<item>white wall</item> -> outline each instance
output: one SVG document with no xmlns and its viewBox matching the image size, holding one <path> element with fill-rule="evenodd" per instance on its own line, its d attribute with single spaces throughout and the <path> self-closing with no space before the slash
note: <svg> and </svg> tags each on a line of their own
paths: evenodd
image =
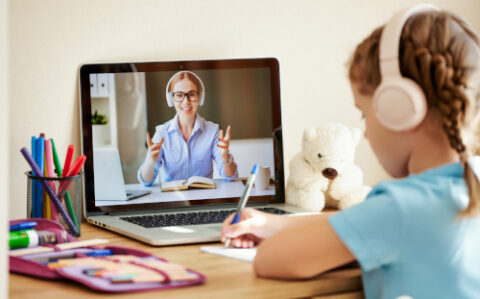
<svg viewBox="0 0 480 299">
<path fill-rule="evenodd" d="M 7 36 L 7 2 L 4 0 L 0 0 L 0 140 L 3 140 L 0 143 L 0 165 L 8 165 L 8 142 L 4 142 L 8 140 L 8 116 L 7 65 L 7 45 L 8 41 Z M 9 171 L 1 171 L 0 174 L 0 298 L 7 298 L 8 290 L 8 278 L 7 273 L 8 269 L 7 258 L 7 246 L 6 237 L 7 233 L 8 207 L 9 203 L 8 198 L 8 186 L 7 179 L 9 176 Z"/>
<path fill-rule="evenodd" d="M 325 121 L 339 121 L 351 126 L 361 126 L 360 113 L 354 109 L 347 79 L 345 64 L 356 44 L 376 27 L 383 23 L 398 9 L 418 1 L 410 0 L 331 1 L 325 0 L 298 1 L 258 0 L 231 1 L 217 0 L 190 1 L 186 0 L 85 0 L 81 1 L 67 0 L 10 0 L 10 81 L 11 149 L 10 184 L 10 218 L 25 217 L 26 180 L 23 173 L 28 167 L 18 152 L 19 148 L 29 144 L 30 136 L 42 132 L 54 137 L 63 158 L 66 144 L 73 143 L 80 147 L 77 71 L 79 65 L 87 62 L 149 60 L 171 60 L 258 57 L 273 56 L 279 59 L 281 67 L 281 85 L 284 140 L 285 165 L 300 148 L 301 133 L 304 128 Z M 364 170 L 367 183 L 373 184 L 386 176 L 375 159 L 367 143 L 362 141 L 357 151 L 357 162 Z M 478 32 L 480 28 L 478 17 L 480 0 L 443 0 L 433 2 L 444 8 L 453 10 L 471 20 Z"/>
<path fill-rule="evenodd" d="M 230 143 L 229 150 L 237 164 L 237 169 L 239 177 L 244 178 L 248 177 L 252 170 L 252 166 L 256 163 L 263 167 L 270 167 L 271 177 L 275 179 L 274 164 L 275 164 L 273 155 L 274 147 L 273 138 L 259 138 L 257 139 L 253 139 L 231 140 Z M 213 178 L 221 178 L 221 177 L 214 163 L 214 173 Z"/>
</svg>

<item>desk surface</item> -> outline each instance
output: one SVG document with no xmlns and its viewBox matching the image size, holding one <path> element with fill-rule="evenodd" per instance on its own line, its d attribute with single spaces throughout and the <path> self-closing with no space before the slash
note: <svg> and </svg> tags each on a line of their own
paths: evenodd
<svg viewBox="0 0 480 299">
<path fill-rule="evenodd" d="M 318 298 L 343 299 L 363 298 L 361 287 L 360 268 L 348 268 L 332 271 L 313 279 L 301 281 L 287 281 L 257 278 L 254 274 L 251 263 L 236 260 L 201 252 L 199 248 L 202 244 L 192 245 L 161 247 L 152 247 L 102 229 L 86 223 L 82 223 L 82 235 L 80 239 L 103 238 L 109 240 L 111 245 L 117 245 L 134 247 L 151 253 L 176 263 L 182 264 L 206 275 L 207 279 L 205 283 L 201 285 L 171 290 L 165 290 L 113 295 L 117 298 L 153 298 L 157 296 L 173 298 L 292 298 L 318 296 Z M 46 298 L 50 299 L 61 298 L 104 298 L 113 296 L 95 292 L 77 283 L 66 281 L 52 281 L 38 279 L 16 274 L 9 274 L 9 298 L 32 298 L 39 299 Z"/>
</svg>

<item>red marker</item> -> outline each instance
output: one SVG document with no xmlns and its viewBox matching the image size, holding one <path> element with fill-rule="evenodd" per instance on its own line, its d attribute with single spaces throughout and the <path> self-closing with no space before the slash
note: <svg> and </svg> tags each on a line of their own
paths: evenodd
<svg viewBox="0 0 480 299">
<path fill-rule="evenodd" d="M 69 177 L 77 175 L 80 171 L 84 164 L 86 160 L 86 156 L 84 155 L 80 155 L 75 161 L 71 169 L 68 173 L 67 177 Z M 59 188 L 59 193 L 58 197 L 60 198 L 63 197 L 66 191 L 73 181 L 74 180 L 69 180 L 62 182 L 62 183 Z"/>
<path fill-rule="evenodd" d="M 80 171 L 82 167 L 86 160 L 86 156 L 84 155 L 82 155 L 78 157 L 73 164 L 72 168 L 71 169 L 68 173 L 68 177 L 77 175 Z"/>
<path fill-rule="evenodd" d="M 62 173 L 62 177 L 65 177 L 69 173 L 71 161 L 72 161 L 73 155 L 75 148 L 75 146 L 70 144 L 67 150 L 66 157 Z"/>
</svg>

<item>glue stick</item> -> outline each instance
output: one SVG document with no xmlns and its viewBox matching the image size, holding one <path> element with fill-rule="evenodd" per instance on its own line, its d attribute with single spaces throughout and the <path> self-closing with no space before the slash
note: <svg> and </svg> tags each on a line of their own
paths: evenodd
<svg viewBox="0 0 480 299">
<path fill-rule="evenodd" d="M 39 238 L 38 234 L 36 230 L 30 229 L 31 230 L 26 230 L 16 231 L 10 232 L 9 241 L 10 250 L 11 249 L 20 248 L 33 247 L 38 245 L 39 243 Z"/>
<path fill-rule="evenodd" d="M 32 247 L 43 244 L 57 244 L 57 239 L 55 233 L 46 230 L 42 230 L 38 231 L 34 229 L 25 230 L 15 231 L 10 232 L 10 236 L 9 241 L 10 249 L 21 248 Z"/>
</svg>

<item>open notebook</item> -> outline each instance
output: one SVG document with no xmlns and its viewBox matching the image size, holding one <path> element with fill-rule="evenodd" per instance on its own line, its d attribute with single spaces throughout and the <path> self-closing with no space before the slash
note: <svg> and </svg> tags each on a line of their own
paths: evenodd
<svg viewBox="0 0 480 299">
<path fill-rule="evenodd" d="M 212 189 L 217 188 L 213 180 L 209 178 L 198 176 L 193 176 L 185 180 L 178 180 L 167 182 L 161 184 L 161 191 L 171 191 L 186 190 L 192 188 L 205 188 Z"/>
<path fill-rule="evenodd" d="M 227 257 L 244 261 L 249 262 L 253 262 L 257 251 L 257 247 L 251 248 L 236 248 L 220 246 L 204 246 L 199 249 L 205 252 L 218 255 Z"/>
</svg>

